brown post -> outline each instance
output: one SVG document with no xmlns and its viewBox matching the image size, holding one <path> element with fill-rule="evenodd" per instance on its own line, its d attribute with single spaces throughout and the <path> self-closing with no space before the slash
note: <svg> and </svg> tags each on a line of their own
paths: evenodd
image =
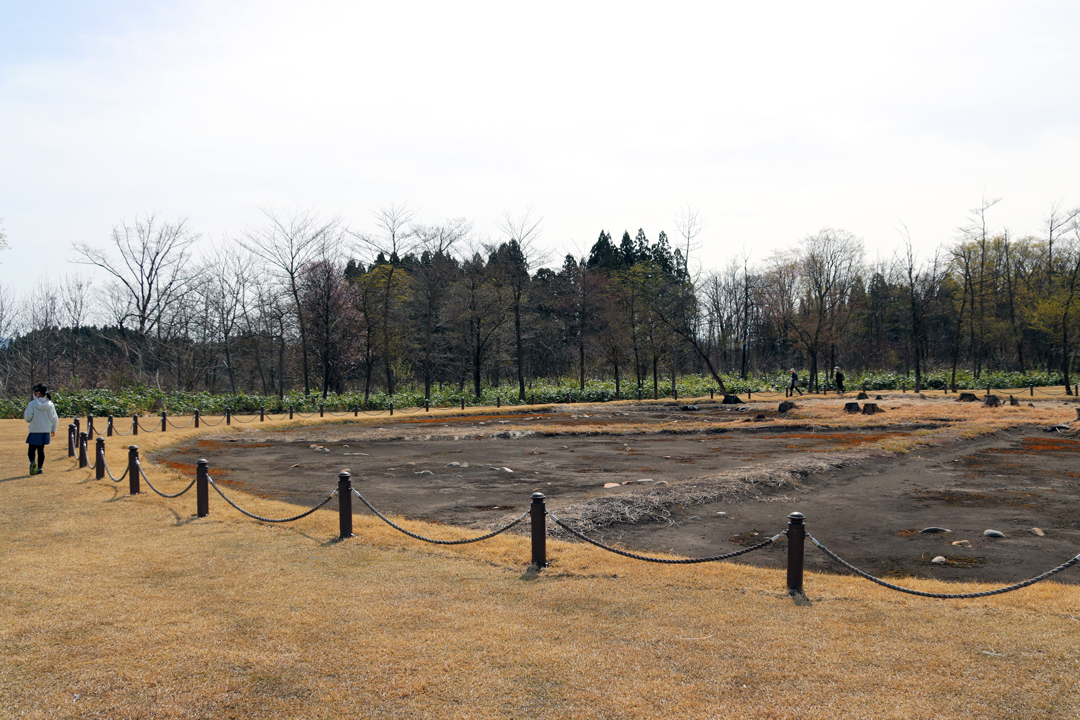
<svg viewBox="0 0 1080 720">
<path fill-rule="evenodd" d="M 530 507 L 531 525 L 531 544 L 532 556 L 531 563 L 538 570 L 547 566 L 546 553 L 546 510 L 545 495 L 540 492 L 536 492 L 531 495 L 532 502 Z"/>
<path fill-rule="evenodd" d="M 162 410 L 161 415 L 161 432 L 165 432 L 167 428 L 167 415 L 165 410 Z"/>
<path fill-rule="evenodd" d="M 96 440 L 96 450 L 95 473 L 95 477 L 99 480 L 105 478 L 105 441 L 103 437 L 99 436 Z"/>
<path fill-rule="evenodd" d="M 1033 384 L 1029 384 L 1029 395 L 1033 397 Z"/>
<path fill-rule="evenodd" d="M 79 418 L 73 418 L 73 423 L 75 427 L 76 442 L 77 444 L 78 436 L 81 430 L 81 422 Z"/>
<path fill-rule="evenodd" d="M 464 396 L 462 396 L 461 401 L 461 410 L 464 410 L 465 408 L 465 401 Z"/>
<path fill-rule="evenodd" d="M 350 473 L 346 471 L 342 471 L 338 476 L 339 521 L 339 535 L 340 539 L 345 539 L 353 536 L 352 515 L 352 499 L 351 477 Z"/>
<path fill-rule="evenodd" d="M 87 439 L 86 432 L 79 432 L 79 443 L 78 468 L 84 468 L 88 467 L 87 448 Z"/>
<path fill-rule="evenodd" d="M 320 404 L 319 409 L 320 417 L 324 417 L 324 406 Z"/>
<path fill-rule="evenodd" d="M 226 424 L 231 426 L 231 410 L 227 408 L 226 407 L 225 414 Z"/>
<path fill-rule="evenodd" d="M 789 595 L 793 597 L 797 594 L 803 594 L 804 545 L 805 533 L 805 516 L 799 512 L 794 512 L 789 515 L 789 524 L 786 532 L 788 544 L 787 579 L 787 590 Z"/>
<path fill-rule="evenodd" d="M 429 399 L 425 399 L 425 412 L 430 412 L 430 401 Z"/>
<path fill-rule="evenodd" d="M 358 417 L 358 407 L 356 406 L 354 406 L 354 417 Z"/>
<path fill-rule="evenodd" d="M 710 400 L 715 399 L 714 391 L 715 390 L 711 388 L 710 391 Z"/>
<path fill-rule="evenodd" d="M 194 427 L 199 429 L 200 425 L 200 411 L 196 408 L 194 411 Z"/>
<path fill-rule="evenodd" d="M 87 419 L 87 431 L 88 439 L 94 439 L 94 416 L 88 414 Z"/>
<path fill-rule="evenodd" d="M 76 427 L 74 423 L 68 425 L 68 457 L 75 457 L 76 453 Z"/>
<path fill-rule="evenodd" d="M 389 404 L 390 405 L 389 410 L 390 416 L 393 416 L 394 412 L 394 404 L 392 400 L 391 400 Z"/>
<path fill-rule="evenodd" d="M 129 488 L 129 494 L 134 495 L 140 494 L 141 490 L 140 485 L 139 462 L 139 457 L 138 446 L 134 445 L 129 446 L 128 466 Z"/>
<path fill-rule="evenodd" d="M 529 404 L 535 405 L 536 403 L 536 397 L 534 392 L 532 395 L 531 403 Z"/>
<path fill-rule="evenodd" d="M 204 459 L 199 459 L 196 464 L 197 466 L 196 485 L 197 499 L 197 517 L 206 517 L 209 513 L 209 504 L 208 461 Z"/>
<path fill-rule="evenodd" d="M 289 408 L 289 420 L 293 420 L 294 409 L 291 405 Z"/>
<path fill-rule="evenodd" d="M 107 419 L 106 435 L 111 438 L 113 434 L 113 429 L 114 417 L 110 414 Z"/>
<path fill-rule="evenodd" d="M 138 415 L 134 414 L 132 417 L 132 435 L 138 435 L 139 426 L 138 421 Z"/>
<path fill-rule="evenodd" d="M 261 406 L 260 411 L 260 422 L 264 422 L 265 420 L 265 408 Z"/>
<path fill-rule="evenodd" d="M 751 400 L 752 398 L 752 390 L 747 389 L 749 390 L 747 392 L 748 396 L 748 400 Z"/>
<path fill-rule="evenodd" d="M 501 407 L 501 399 L 498 395 L 496 398 L 496 406 L 497 408 Z"/>
</svg>

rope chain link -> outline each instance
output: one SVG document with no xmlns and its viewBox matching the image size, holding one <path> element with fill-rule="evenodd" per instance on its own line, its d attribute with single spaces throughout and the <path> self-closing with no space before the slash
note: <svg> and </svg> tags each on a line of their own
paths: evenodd
<svg viewBox="0 0 1080 720">
<path fill-rule="evenodd" d="M 222 498 L 232 507 L 243 514 L 254 519 L 270 523 L 283 523 L 298 520 L 307 516 L 313 513 L 324 506 L 334 498 L 339 493 L 337 488 L 324 500 L 314 507 L 298 515 L 286 518 L 276 519 L 263 517 L 247 511 L 240 507 L 234 502 L 226 496 L 209 475 L 207 477 L 209 483 Z"/>
<path fill-rule="evenodd" d="M 182 429 L 186 428 L 191 425 L 195 418 L 192 416 L 187 423 L 181 426 L 176 424 L 168 417 L 167 420 L 168 424 L 177 429 Z"/>
<path fill-rule="evenodd" d="M 1080 562 L 1080 554 L 1060 565 L 1040 575 L 1018 583 L 993 590 L 973 593 L 948 594 L 942 593 L 932 593 L 905 588 L 885 581 L 871 575 L 847 562 L 828 549 L 808 532 L 807 537 L 825 554 L 861 577 L 884 587 L 903 593 L 924 597 L 940 599 L 967 599 L 985 597 L 1001 594 L 1026 587 L 1046 579 Z"/>
<path fill-rule="evenodd" d="M 130 465 L 126 468 L 124 472 L 120 478 L 116 478 L 112 473 L 106 461 L 104 467 L 105 471 L 109 477 L 112 481 L 118 483 L 124 480 L 127 476 L 130 469 Z"/>
<path fill-rule="evenodd" d="M 232 420 L 237 422 L 246 424 L 253 422 L 259 418 L 253 416 L 250 420 L 244 420 L 240 419 L 237 415 L 232 415 Z"/>
<path fill-rule="evenodd" d="M 141 463 L 136 463 L 140 474 L 152 491 L 165 498 L 175 498 L 179 497 L 187 492 L 195 485 L 196 479 L 193 479 L 190 484 L 181 491 L 174 494 L 169 494 L 159 491 L 151 482 L 145 473 L 141 466 Z"/>
<path fill-rule="evenodd" d="M 701 558 L 667 559 L 650 557 L 633 553 L 606 545 L 590 538 L 569 526 L 549 511 L 547 514 L 561 527 L 580 539 L 597 547 L 622 556 L 638 560 L 663 564 L 693 564 L 718 561 L 735 557 L 752 552 L 770 545 L 784 534 L 780 533 L 756 545 L 736 551 L 716 556 Z"/>
<path fill-rule="evenodd" d="M 458 540 L 441 540 L 428 538 L 412 532 L 396 524 L 377 510 L 353 487 L 352 491 L 369 510 L 393 528 L 415 539 L 433 544 L 446 545 L 460 545 L 472 543 L 492 538 L 514 527 L 529 515 L 529 511 L 525 512 L 519 517 L 503 527 L 480 537 Z"/>
</svg>

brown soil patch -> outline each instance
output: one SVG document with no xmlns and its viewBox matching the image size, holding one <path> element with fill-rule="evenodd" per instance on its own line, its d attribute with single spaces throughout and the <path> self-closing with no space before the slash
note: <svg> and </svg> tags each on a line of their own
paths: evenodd
<svg viewBox="0 0 1080 720">
<path fill-rule="evenodd" d="M 683 413 L 672 407 L 626 405 L 581 411 L 425 418 L 274 430 L 246 429 L 241 437 L 215 437 L 172 449 L 161 458 L 186 468 L 205 456 L 215 479 L 228 474 L 234 487 L 308 508 L 326 497 L 342 468 L 350 468 L 357 490 L 383 513 L 480 529 L 500 524 L 528 509 L 532 492 L 544 492 L 550 510 L 607 543 L 621 543 L 635 552 L 671 552 L 690 557 L 711 556 L 756 543 L 785 529 L 789 512 L 804 512 L 808 530 L 830 549 L 869 572 L 885 576 L 1011 582 L 1033 576 L 1073 556 L 1080 545 L 1080 525 L 1071 510 L 1080 500 L 1080 479 L 1074 471 L 1078 441 L 1048 436 L 1035 426 L 985 434 L 974 428 L 968 438 L 917 445 L 935 426 L 926 424 L 924 406 L 914 404 L 892 414 L 890 422 L 845 421 L 840 403 L 832 416 L 797 415 L 769 425 L 739 422 L 768 408 L 707 406 L 700 412 Z M 765 550 L 741 557 L 739 561 L 777 568 L 785 564 L 784 539 Z M 828 571 L 843 571 L 808 542 L 807 568 Z M 958 560 L 937 566 L 923 562 L 947 551 Z M 952 529 L 947 535 L 923 535 L 917 529 L 935 525 Z M 899 456 L 881 450 L 899 442 L 915 449 Z M 990 527 L 1008 535 L 996 541 L 981 534 Z M 1064 582 L 1080 582 L 1080 572 L 1058 576 Z M 1037 455 L 1038 462 L 1015 461 L 1016 455 Z M 961 538 L 970 541 L 969 549 L 950 545 Z M 311 443 L 330 449 L 330 453 L 310 449 Z M 1033 535 L 1031 527 L 1041 527 L 1046 536 Z"/>
</svg>

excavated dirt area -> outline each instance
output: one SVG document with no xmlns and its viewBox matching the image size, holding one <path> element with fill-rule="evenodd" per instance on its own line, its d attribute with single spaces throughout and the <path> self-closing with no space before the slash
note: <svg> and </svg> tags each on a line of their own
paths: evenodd
<svg viewBox="0 0 1080 720">
<path fill-rule="evenodd" d="M 211 476 L 222 486 L 306 506 L 315 505 L 336 487 L 337 473 L 349 468 L 355 486 L 379 511 L 408 518 L 487 529 L 527 510 L 532 492 L 544 492 L 550 511 L 590 531 L 591 538 L 638 552 L 670 552 L 693 557 L 725 553 L 783 531 L 789 512 L 804 512 L 810 532 L 842 557 L 876 575 L 894 578 L 911 576 L 1007 583 L 1038 574 L 1080 553 L 1080 441 L 1036 427 L 1022 427 L 894 455 L 881 450 L 877 443 L 941 427 L 933 419 L 858 429 L 773 425 L 776 407 L 704 405 L 695 411 L 655 405 L 596 407 L 567 412 L 456 417 L 412 416 L 379 426 L 359 423 L 268 431 L 256 427 L 179 446 L 154 459 L 191 475 L 197 458 L 207 458 Z M 784 566 L 787 546 L 782 540 L 770 548 L 744 556 L 738 561 L 773 567 Z M 807 541 L 807 568 L 844 572 Z M 1080 582 L 1080 568 L 1056 576 L 1062 582 Z M 985 537 L 987 528 L 1002 532 L 1005 538 Z M 930 526 L 951 532 L 921 533 Z"/>
</svg>

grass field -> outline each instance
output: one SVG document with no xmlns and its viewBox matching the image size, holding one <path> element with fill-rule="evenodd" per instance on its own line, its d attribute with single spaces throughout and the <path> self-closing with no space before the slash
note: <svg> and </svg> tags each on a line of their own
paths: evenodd
<svg viewBox="0 0 1080 720">
<path fill-rule="evenodd" d="M 1080 714 L 1080 588 L 1048 582 L 1009 594 L 976 600 L 940 601 L 904 596 L 851 577 L 810 574 L 805 581 L 810 607 L 795 606 L 785 593 L 783 573 L 733 564 L 662 566 L 627 560 L 587 546 L 549 541 L 550 569 L 528 573 L 529 539 L 510 535 L 458 549 L 421 545 L 366 515 L 356 515 L 355 538 L 338 542 L 336 505 L 284 527 L 248 520 L 212 496 L 210 517 L 196 519 L 193 493 L 169 501 L 149 493 L 128 498 L 126 484 L 99 480 L 67 458 L 61 432 L 50 448 L 44 476 L 26 476 L 25 422 L 0 420 L 0 718 L 1074 718 Z M 144 452 L 218 428 L 138 436 Z M 294 506 L 238 495 L 245 507 L 269 517 L 294 514 Z M 188 480 L 150 465 L 145 471 L 159 488 L 175 493 Z M 964 432 L 984 431 L 998 421 L 957 403 L 955 412 L 974 421 Z M 124 470 L 128 437 L 107 441 L 109 467 Z M 909 586 L 942 593 L 988 588 L 911 580 Z M 471 534 L 441 525 L 424 531 L 446 538 Z M 1051 421 L 1071 420 L 1076 411 L 1056 403 Z M 1009 421 L 1031 421 L 1025 409 Z"/>
</svg>

